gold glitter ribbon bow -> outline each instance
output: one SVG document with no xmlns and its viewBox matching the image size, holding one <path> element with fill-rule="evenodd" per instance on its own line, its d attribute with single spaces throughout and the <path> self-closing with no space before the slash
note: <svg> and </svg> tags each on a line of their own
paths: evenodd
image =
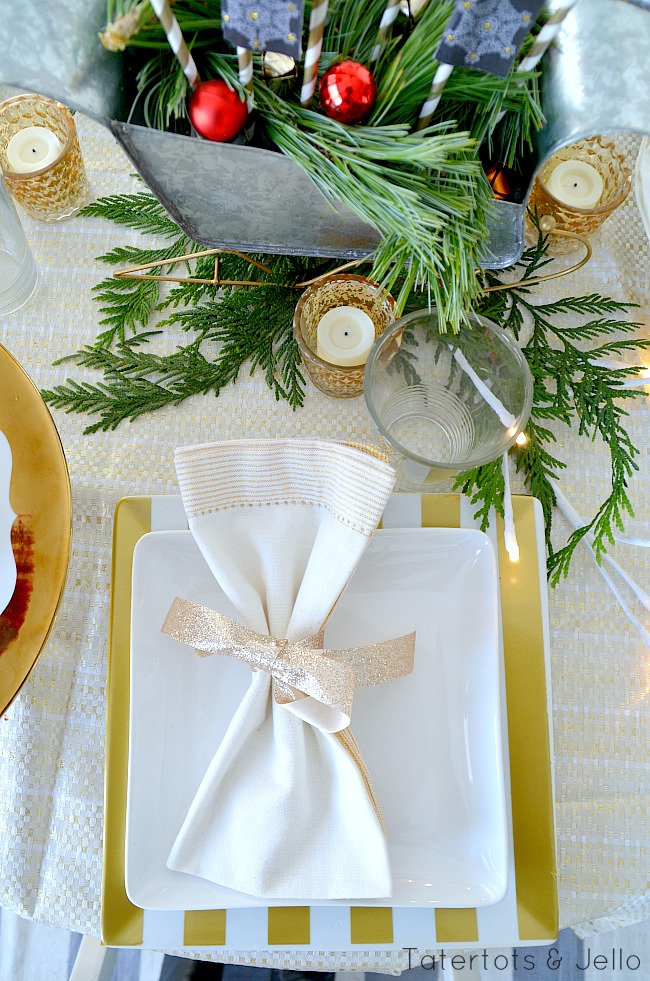
<svg viewBox="0 0 650 981">
<path fill-rule="evenodd" d="M 324 650 L 322 633 L 293 643 L 258 633 L 207 607 L 176 597 L 171 606 L 162 628 L 162 632 L 192 647 L 202 656 L 217 654 L 235 657 L 271 675 L 275 681 L 275 700 L 282 705 L 292 703 L 292 711 L 323 731 L 336 732 L 350 725 L 354 688 L 381 684 L 410 674 L 413 669 L 415 643 L 415 632 L 388 641 L 338 650 Z M 304 696 L 310 696 L 317 704 L 304 705 Z"/>
</svg>

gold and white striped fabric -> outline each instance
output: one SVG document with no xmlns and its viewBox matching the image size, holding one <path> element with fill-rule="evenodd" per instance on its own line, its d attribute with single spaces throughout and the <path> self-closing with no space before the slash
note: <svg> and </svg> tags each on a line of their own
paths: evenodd
<svg viewBox="0 0 650 981">
<path fill-rule="evenodd" d="M 374 531 L 394 482 L 394 471 L 373 447 L 368 451 L 358 444 L 348 445 L 335 441 L 311 439 L 267 439 L 263 440 L 232 440 L 176 449 L 175 464 L 184 505 L 188 517 L 192 520 L 216 511 L 288 504 L 301 504 L 325 509 L 341 523 L 367 537 Z"/>
</svg>

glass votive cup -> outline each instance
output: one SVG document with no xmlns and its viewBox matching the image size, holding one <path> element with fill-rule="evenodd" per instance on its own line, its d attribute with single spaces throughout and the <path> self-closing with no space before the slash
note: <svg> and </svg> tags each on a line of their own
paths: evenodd
<svg viewBox="0 0 650 981">
<path fill-rule="evenodd" d="M 399 490 L 425 493 L 435 483 L 497 459 L 511 447 L 528 421 L 532 407 L 533 379 L 525 357 L 515 341 L 500 327 L 483 317 L 470 316 L 470 324 L 463 326 L 457 334 L 447 333 L 435 310 L 420 310 L 397 320 L 376 342 L 366 362 L 364 392 L 368 410 L 380 434 L 397 453 L 396 485 Z"/>
<path fill-rule="evenodd" d="M 322 359 L 317 353 L 317 331 L 319 322 L 328 311 L 336 307 L 349 306 L 359 308 L 371 318 L 377 339 L 394 320 L 394 298 L 380 285 L 360 276 L 352 274 L 334 274 L 322 278 L 308 287 L 301 296 L 295 310 L 293 323 L 294 335 L 302 356 L 303 364 L 313 383 L 324 393 L 339 398 L 357 397 L 363 393 L 364 377 L 364 364 L 347 367 L 336 365 Z"/>
<path fill-rule="evenodd" d="M 566 231 L 589 238 L 617 208 L 624 202 L 632 187 L 632 174 L 625 155 L 619 152 L 614 144 L 600 135 L 568 146 L 554 154 L 542 167 L 533 185 L 528 204 L 529 211 L 540 219 L 548 215 L 554 219 L 556 232 Z M 595 205 L 587 207 L 568 204 L 561 200 L 549 189 L 548 182 L 555 168 L 564 161 L 578 161 L 589 165 L 597 171 L 603 182 L 602 194 Z M 549 252 L 559 255 L 570 253 L 581 247 L 579 240 L 554 233 L 549 244 Z M 528 217 L 526 223 L 526 238 L 532 245 L 537 239 L 537 231 Z"/>
<path fill-rule="evenodd" d="M 0 164 L 7 187 L 14 199 L 35 219 L 45 222 L 53 222 L 72 217 L 86 204 L 89 194 L 89 187 L 74 120 L 69 110 L 59 102 L 34 94 L 15 96 L 0 103 Z M 8 160 L 7 147 L 12 138 L 20 131 L 30 127 L 39 127 L 47 129 L 56 136 L 61 148 L 56 158 L 41 169 L 25 172 L 17 172 Z"/>
<path fill-rule="evenodd" d="M 37 277 L 36 265 L 15 207 L 14 203 L 7 190 L 4 181 L 0 175 L 0 317 L 10 313 L 22 306 L 30 299 L 35 288 Z"/>
</svg>

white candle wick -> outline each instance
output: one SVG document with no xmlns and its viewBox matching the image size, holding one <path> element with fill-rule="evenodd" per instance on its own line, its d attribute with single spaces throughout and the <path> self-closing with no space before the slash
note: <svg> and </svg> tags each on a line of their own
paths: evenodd
<svg viewBox="0 0 650 981">
<path fill-rule="evenodd" d="M 357 307 L 344 305 L 330 309 L 321 318 L 317 326 L 317 356 L 330 364 L 345 367 L 353 367 L 365 364 L 375 340 L 375 328 L 371 317 L 364 311 Z"/>
<path fill-rule="evenodd" d="M 20 130 L 13 135 L 6 146 L 6 155 L 8 164 L 11 170 L 17 173 L 31 173 L 41 170 L 55 162 L 62 153 L 62 145 L 55 133 L 45 127 L 39 126 L 30 126 Z"/>
<path fill-rule="evenodd" d="M 604 182 L 598 170 L 593 166 L 584 161 L 575 159 L 569 159 L 561 162 L 552 170 L 546 182 L 547 188 L 560 203 L 585 210 L 596 207 L 602 197 L 604 189 Z"/>
<path fill-rule="evenodd" d="M 513 509 L 510 484 L 508 452 L 505 452 L 502 458 L 502 469 L 504 481 L 504 543 L 510 559 L 514 563 L 518 562 L 520 557 L 520 551 L 517 539 L 513 513 Z"/>
</svg>

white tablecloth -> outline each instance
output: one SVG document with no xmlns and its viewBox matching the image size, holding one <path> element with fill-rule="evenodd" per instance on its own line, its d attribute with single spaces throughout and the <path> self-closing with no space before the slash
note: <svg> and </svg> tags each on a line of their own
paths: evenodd
<svg viewBox="0 0 650 981">
<path fill-rule="evenodd" d="M 116 432 L 82 435 L 89 418 L 53 411 L 66 453 L 72 481 L 74 538 L 66 592 L 54 630 L 23 691 L 0 722 L 0 905 L 38 921 L 94 935 L 99 933 L 107 627 L 110 580 L 110 540 L 115 503 L 125 495 L 177 493 L 172 457 L 174 446 L 220 438 L 323 435 L 379 443 L 362 400 L 334 400 L 309 387 L 305 407 L 294 412 L 285 402 L 276 402 L 258 373 L 251 379 L 245 373 L 216 399 L 209 394 L 120 426 Z M 650 916 L 647 846 L 649 804 L 646 762 L 650 698 L 650 653 L 621 611 L 584 549 L 578 548 L 569 577 L 550 596 L 556 807 L 561 927 L 572 926 L 583 935 Z M 42 225 L 20 214 L 39 268 L 39 289 L 30 304 L 0 322 L 0 339 L 43 389 L 68 378 L 98 380 L 96 373 L 52 362 L 94 340 L 100 316 L 90 288 L 108 273 L 94 258 L 120 244 L 142 244 L 143 236 L 100 219 L 76 218 L 60 225 Z M 595 290 L 641 305 L 634 317 L 650 329 L 650 248 L 632 195 L 594 240 L 594 258 L 582 271 L 540 287 L 544 299 Z M 561 485 L 583 514 L 591 515 L 607 493 L 608 450 L 558 426 L 558 451 L 569 465 Z M 94 197 L 141 189 L 129 163 L 109 133 L 84 116 L 76 118 Z M 630 411 L 629 430 L 641 453 L 631 491 L 637 516 L 627 524 L 627 532 L 647 538 L 650 513 L 650 418 L 647 399 L 639 399 Z M 636 579 L 650 589 L 646 551 L 619 545 L 613 553 Z M 389 962 L 365 960 L 364 967 L 399 967 L 399 955 Z M 557 516 L 557 543 L 567 539 L 568 525 Z M 183 339 L 171 332 L 164 342 L 171 348 Z M 629 136 L 625 141 L 633 154 L 639 142 Z M 362 966 L 350 957 L 343 966 Z"/>
</svg>

